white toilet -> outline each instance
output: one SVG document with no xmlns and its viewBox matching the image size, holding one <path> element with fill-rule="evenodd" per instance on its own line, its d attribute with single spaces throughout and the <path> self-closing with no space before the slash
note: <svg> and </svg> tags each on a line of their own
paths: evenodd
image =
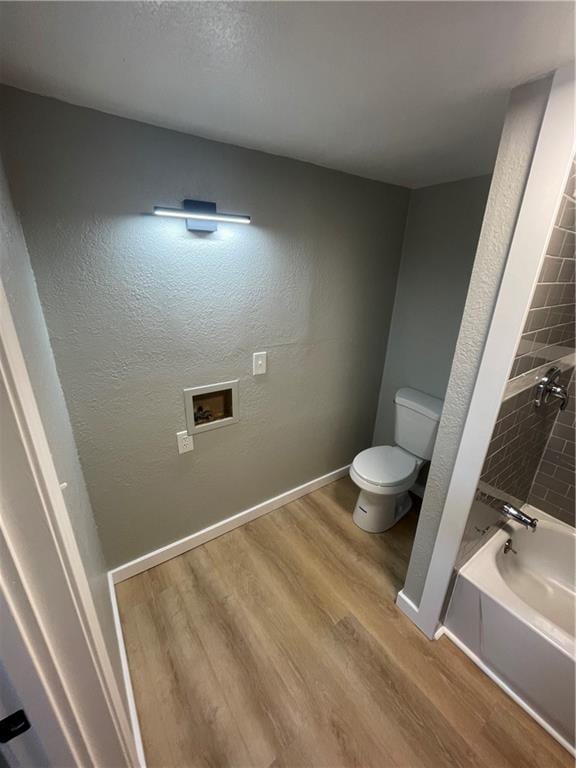
<svg viewBox="0 0 576 768">
<path fill-rule="evenodd" d="M 356 456 L 350 468 L 350 477 L 361 490 L 353 514 L 353 519 L 358 526 L 369 532 L 382 532 L 393 526 L 410 509 L 412 502 L 407 490 L 413 486 L 422 465 L 431 458 L 436 437 L 437 429 L 444 401 L 410 388 L 402 388 L 397 391 L 395 398 L 395 436 L 396 446 L 377 446 L 365 450 Z"/>
</svg>

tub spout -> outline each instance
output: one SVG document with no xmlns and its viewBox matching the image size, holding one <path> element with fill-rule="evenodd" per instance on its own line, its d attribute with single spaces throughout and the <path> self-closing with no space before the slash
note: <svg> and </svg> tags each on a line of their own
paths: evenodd
<svg viewBox="0 0 576 768">
<path fill-rule="evenodd" d="M 531 517 L 511 504 L 507 502 L 502 505 L 501 511 L 505 516 L 518 522 L 527 528 L 534 530 L 538 523 L 538 519 Z"/>
</svg>

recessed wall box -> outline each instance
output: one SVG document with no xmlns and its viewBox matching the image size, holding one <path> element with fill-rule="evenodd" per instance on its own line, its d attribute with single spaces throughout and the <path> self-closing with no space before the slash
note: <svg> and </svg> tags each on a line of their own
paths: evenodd
<svg viewBox="0 0 576 768">
<path fill-rule="evenodd" d="M 190 435 L 236 423 L 239 419 L 238 390 L 238 380 L 234 380 L 205 386 L 189 388 L 184 389 L 184 399 L 187 430 Z"/>
</svg>

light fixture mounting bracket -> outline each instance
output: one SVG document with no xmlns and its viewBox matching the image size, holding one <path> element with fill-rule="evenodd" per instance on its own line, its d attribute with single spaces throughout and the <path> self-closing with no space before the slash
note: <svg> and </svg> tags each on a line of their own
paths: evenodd
<svg viewBox="0 0 576 768">
<path fill-rule="evenodd" d="M 204 214 L 213 215 L 217 213 L 217 207 L 215 202 L 211 202 L 188 199 L 184 199 L 182 205 L 184 210 L 196 214 L 194 215 Z M 218 228 L 217 222 L 208 220 L 203 221 L 195 218 L 193 219 L 186 219 L 187 230 L 193 232 L 215 232 Z"/>
</svg>

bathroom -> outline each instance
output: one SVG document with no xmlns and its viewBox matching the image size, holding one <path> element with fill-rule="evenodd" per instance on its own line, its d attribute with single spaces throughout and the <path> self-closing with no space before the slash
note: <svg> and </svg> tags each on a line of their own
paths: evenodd
<svg viewBox="0 0 576 768">
<path fill-rule="evenodd" d="M 32 727 L 0 749 L 8 764 L 309 766 L 571 765 L 574 748 L 573 546 L 574 542 L 574 242 L 573 7 L 564 3 L 441 3 L 193 3 L 6 3 L 0 10 L 0 152 L 2 159 L 2 334 L 3 415 L 2 478 L 5 600 L 20 632 L 29 609 L 50 647 L 36 683 L 50 702 L 38 711 L 32 682 L 15 673 L 17 644 L 3 639 L 2 657 L 20 706 L 1 701 L 0 721 L 14 709 L 25 711 Z M 414 83 L 376 76 L 372 62 L 396 72 L 411 55 Z M 38 487 L 39 508 L 23 502 L 25 485 Z M 27 643 L 39 659 L 41 640 L 28 627 Z M 15 595 L 8 560 L 27 588 Z M 431 66 L 443 82 L 428 99 Z M 457 33 L 466 44 L 454 52 L 448 43 Z M 18 467 L 30 462 L 30 475 L 20 479 Z M 520 52 L 509 54 L 508 34 Z"/>
</svg>

